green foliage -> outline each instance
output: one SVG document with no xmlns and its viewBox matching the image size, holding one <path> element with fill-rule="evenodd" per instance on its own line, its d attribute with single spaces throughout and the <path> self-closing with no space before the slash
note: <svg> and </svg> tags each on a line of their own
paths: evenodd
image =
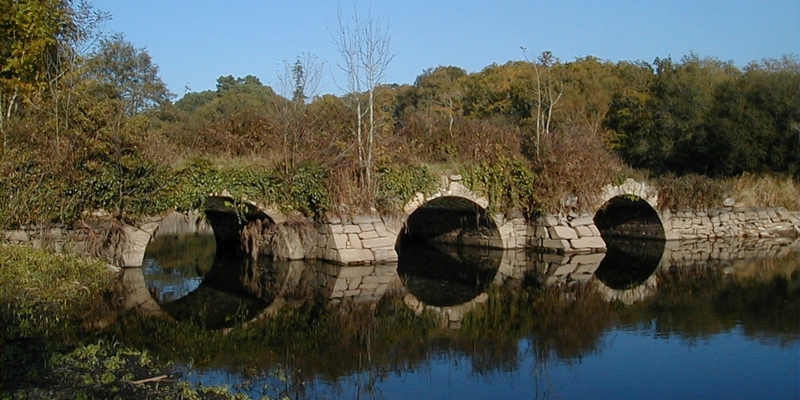
<svg viewBox="0 0 800 400">
<path fill-rule="evenodd" d="M 1 333 L 4 341 L 18 338 L 35 337 L 63 336 L 79 324 L 78 316 L 89 310 L 113 276 L 101 261 L 85 259 L 73 254 L 53 254 L 40 250 L 13 246 L 3 247 L 0 253 L 0 298 L 2 321 Z"/>
<path fill-rule="evenodd" d="M 297 210 L 308 216 L 318 216 L 330 208 L 330 201 L 325 183 L 328 174 L 327 169 L 318 165 L 308 164 L 300 166 L 291 181 L 281 177 L 276 171 L 250 167 L 228 168 L 214 166 L 210 161 L 200 158 L 195 158 L 185 165 L 173 170 L 171 185 L 167 190 L 167 200 L 180 211 L 203 209 L 205 198 L 209 195 L 227 191 L 234 200 L 248 199 L 261 201 L 267 204 L 276 204 L 286 210 Z"/>
<path fill-rule="evenodd" d="M 383 166 L 378 169 L 378 200 L 396 208 L 401 207 L 410 200 L 413 195 L 418 192 L 423 193 L 428 193 L 436 187 L 436 180 L 426 166 L 407 166 L 403 167 Z"/>
<path fill-rule="evenodd" d="M 489 212 L 495 212 L 512 208 L 519 208 L 529 214 L 537 212 L 539 203 L 535 196 L 535 184 L 537 180 L 537 176 L 528 166 L 526 162 L 518 158 L 510 159 L 501 156 L 496 162 L 479 164 L 474 166 L 464 166 L 461 171 L 466 186 L 473 190 L 486 196 L 489 200 Z"/>
<path fill-rule="evenodd" d="M 712 58 L 701 59 L 693 53 L 677 63 L 669 59 L 656 59 L 652 77 L 644 92 L 616 92 L 606 119 L 606 126 L 616 132 L 615 145 L 627 163 L 637 168 L 646 168 L 658 173 L 693 173 L 717 176 L 729 176 L 747 172 L 786 172 L 797 174 L 800 169 L 800 149 L 797 145 L 798 123 L 800 119 L 800 99 L 797 95 L 797 88 L 800 83 L 800 69 L 796 58 L 785 57 L 780 61 L 766 60 L 761 64 L 752 64 L 745 69 L 744 73 L 732 65 Z"/>
<path fill-rule="evenodd" d="M 144 49 L 138 49 L 119 33 L 108 38 L 102 38 L 96 52 L 89 57 L 87 62 L 88 70 L 92 79 L 99 83 L 112 98 L 122 102 L 124 115 L 130 117 L 147 110 L 152 109 L 168 101 L 172 96 L 158 75 L 158 67 L 152 63 L 150 56 Z"/>
</svg>

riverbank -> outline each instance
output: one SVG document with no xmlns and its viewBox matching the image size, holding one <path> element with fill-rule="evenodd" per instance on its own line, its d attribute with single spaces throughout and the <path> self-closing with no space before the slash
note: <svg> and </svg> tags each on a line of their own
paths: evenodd
<svg viewBox="0 0 800 400">
<path fill-rule="evenodd" d="M 225 388 L 196 388 L 170 374 L 170 364 L 153 357 L 144 349 L 130 349 L 116 342 L 101 339 L 87 321 L 114 305 L 112 289 L 120 271 L 99 260 L 83 258 L 73 254 L 57 254 L 20 246 L 3 246 L 0 255 L 0 302 L 2 306 L 2 356 L 0 372 L 0 397 L 4 399 L 148 398 L 169 399 L 242 399 L 247 397 L 231 395 Z"/>
</svg>

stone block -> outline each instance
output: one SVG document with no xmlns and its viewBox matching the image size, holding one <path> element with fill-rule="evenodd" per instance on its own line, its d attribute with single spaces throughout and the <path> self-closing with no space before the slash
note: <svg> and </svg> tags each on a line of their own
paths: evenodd
<svg viewBox="0 0 800 400">
<path fill-rule="evenodd" d="M 589 254 L 584 254 L 574 255 L 571 260 L 571 262 L 583 265 L 599 265 L 601 261 L 605 258 L 605 253 L 593 253 Z"/>
<path fill-rule="evenodd" d="M 374 272 L 376 276 L 389 276 L 393 277 L 397 276 L 397 265 L 378 265 L 380 266 L 375 266 L 375 272 Z"/>
<path fill-rule="evenodd" d="M 368 263 L 374 261 L 374 256 L 371 250 L 365 249 L 343 249 L 339 251 L 339 256 L 337 261 L 347 264 L 364 263 Z"/>
<path fill-rule="evenodd" d="M 582 237 L 584 238 L 574 239 L 570 241 L 573 248 L 579 249 L 583 248 L 598 249 L 602 249 L 606 248 L 606 244 L 601 237 Z"/>
<path fill-rule="evenodd" d="M 508 237 L 511 232 L 513 231 L 513 225 L 509 223 L 507 223 L 498 227 L 498 231 L 500 236 L 503 237 Z"/>
<path fill-rule="evenodd" d="M 340 234 L 344 233 L 344 226 L 339 224 L 330 224 L 332 225 L 328 225 L 330 232 L 336 234 Z"/>
<path fill-rule="evenodd" d="M 591 230 L 588 226 L 582 225 L 577 227 L 576 226 L 575 230 L 578 236 L 581 237 L 590 237 L 594 236 L 593 232 Z"/>
<path fill-rule="evenodd" d="M 546 254 L 542 254 L 541 257 L 542 261 L 551 264 L 568 264 L 571 258 L 569 256 L 561 254 L 552 254 L 548 253 Z"/>
<path fill-rule="evenodd" d="M 371 224 L 375 222 L 380 222 L 381 220 L 379 217 L 371 215 L 361 215 L 357 216 L 352 219 L 352 223 L 358 225 L 367 224 Z"/>
<path fill-rule="evenodd" d="M 577 271 L 576 272 L 569 275 L 569 279 L 570 279 L 577 282 L 586 282 L 590 281 L 593 275 L 594 274 L 590 272 L 588 273 Z"/>
<path fill-rule="evenodd" d="M 395 262 L 399 259 L 396 251 L 392 248 L 380 248 L 376 249 L 372 249 L 374 256 L 376 262 Z"/>
<path fill-rule="evenodd" d="M 381 237 L 389 236 L 393 236 L 388 231 L 385 226 L 385 225 L 382 221 L 373 224 L 376 233 Z"/>
<path fill-rule="evenodd" d="M 342 279 L 337 279 L 334 284 L 332 290 L 334 292 L 341 292 L 347 289 L 348 286 L 347 281 L 345 278 L 340 278 Z"/>
<path fill-rule="evenodd" d="M 550 237 L 555 240 L 562 239 L 577 239 L 578 236 L 574 229 L 564 226 L 554 226 L 549 228 Z"/>
<path fill-rule="evenodd" d="M 358 235 L 360 239 L 373 239 L 379 237 L 378 233 L 374 230 L 371 231 L 363 232 Z"/>
<path fill-rule="evenodd" d="M 348 234 L 356 233 L 357 234 L 361 232 L 360 226 L 356 225 L 345 225 L 343 228 L 343 233 Z"/>
<path fill-rule="evenodd" d="M 367 292 L 374 293 L 375 289 L 377 289 L 378 285 L 377 283 L 365 283 L 363 282 L 357 287 L 362 290 L 362 294 Z"/>
<path fill-rule="evenodd" d="M 558 220 L 556 217 L 552 216 L 548 216 L 544 217 L 540 217 L 537 221 L 537 223 L 543 226 L 548 227 L 553 227 L 557 225 L 558 225 Z"/>
<path fill-rule="evenodd" d="M 6 232 L 5 239 L 8 242 L 18 243 L 28 242 L 29 238 L 28 234 L 22 230 L 14 230 L 12 231 Z"/>
<path fill-rule="evenodd" d="M 363 248 L 361 244 L 361 241 L 358 234 L 354 233 L 347 234 L 348 238 L 348 248 L 355 249 L 359 249 Z"/>
<path fill-rule="evenodd" d="M 331 234 L 328 239 L 328 248 L 335 249 L 347 249 L 348 236 L 345 234 Z"/>
<path fill-rule="evenodd" d="M 368 223 L 366 224 L 360 224 L 359 227 L 360 227 L 362 232 L 366 232 L 375 231 L 375 227 L 373 223 Z"/>
<path fill-rule="evenodd" d="M 534 237 L 538 238 L 549 239 L 550 237 L 547 228 L 543 226 L 537 226 L 534 233 Z"/>
<path fill-rule="evenodd" d="M 570 264 L 559 265 L 558 267 L 553 270 L 552 275 L 559 276 L 565 276 L 570 274 L 574 272 L 578 265 L 574 264 L 570 263 Z"/>
<path fill-rule="evenodd" d="M 542 239 L 542 247 L 547 248 L 567 250 L 565 249 L 571 249 L 570 241 L 563 239 Z"/>
<path fill-rule="evenodd" d="M 388 284 L 394 278 L 391 276 L 384 276 L 371 275 L 367 276 L 364 276 L 361 281 L 364 284 Z"/>
<path fill-rule="evenodd" d="M 587 216 L 583 216 L 583 217 L 576 218 L 569 222 L 569 225 L 574 228 L 577 227 L 582 226 L 586 226 L 594 223 L 593 219 L 591 217 Z"/>
<path fill-rule="evenodd" d="M 348 290 L 353 290 L 358 289 L 361 284 L 361 277 L 353 277 L 347 279 L 348 285 Z"/>
<path fill-rule="evenodd" d="M 592 274 L 596 271 L 599 266 L 599 262 L 595 264 L 579 264 L 577 268 L 575 269 L 575 273 L 584 274 Z"/>
<path fill-rule="evenodd" d="M 389 247 L 393 248 L 396 241 L 396 237 L 378 237 L 380 238 L 366 239 L 362 240 L 362 247 L 372 249 L 375 248 Z"/>
<path fill-rule="evenodd" d="M 372 274 L 374 270 L 374 266 L 345 266 L 340 269 L 338 275 L 338 279 L 368 276 Z M 370 255 L 371 257 L 371 252 L 367 251 Z"/>
</svg>

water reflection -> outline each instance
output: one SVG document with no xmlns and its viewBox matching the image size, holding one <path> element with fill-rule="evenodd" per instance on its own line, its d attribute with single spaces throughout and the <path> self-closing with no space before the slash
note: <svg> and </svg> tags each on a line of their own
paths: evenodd
<svg viewBox="0 0 800 400">
<path fill-rule="evenodd" d="M 194 320 L 211 329 L 229 327 L 254 317 L 270 304 L 246 286 L 253 271 L 261 269 L 254 268 L 251 260 L 242 257 L 235 251 L 216 248 L 214 236 L 208 233 L 197 233 L 193 234 L 174 234 L 157 236 L 149 245 L 145 254 L 142 273 L 147 284 L 148 291 L 158 303 L 162 310 L 177 320 Z"/>
<path fill-rule="evenodd" d="M 161 305 L 166 309 L 198 310 L 242 295 L 274 308 L 278 303 L 290 312 L 279 312 L 244 329 L 234 329 L 225 337 L 202 333 L 172 333 L 143 328 L 154 351 L 188 369 L 195 383 L 228 384 L 254 397 L 388 397 L 500 397 L 545 396 L 573 398 L 589 395 L 577 388 L 627 387 L 629 391 L 613 392 L 613 397 L 627 398 L 633 393 L 646 393 L 654 398 L 725 396 L 748 392 L 763 397 L 785 398 L 796 394 L 797 358 L 800 312 L 797 241 L 773 240 L 666 243 L 654 251 L 652 243 L 633 243 L 619 251 L 634 261 L 626 261 L 615 253 L 560 256 L 435 247 L 401 252 L 400 263 L 377 266 L 345 266 L 316 262 L 263 262 L 221 267 L 235 256 L 216 257 L 196 289 L 182 299 Z M 676 373 L 670 365 L 683 365 L 682 374 L 702 377 L 702 381 L 679 391 L 669 377 Z M 649 385 L 672 388 L 667 395 L 648 391 Z M 630 379 L 645 373 L 648 385 Z M 625 374 L 595 374 L 597 370 L 630 372 Z M 642 296 L 620 295 L 648 288 Z M 243 318 L 258 319 L 265 308 Z M 189 367 L 180 360 L 203 360 Z M 449 321 L 443 327 L 435 309 Z M 761 373 L 779 368 L 787 374 Z M 731 364 L 728 359 L 751 361 Z M 640 263 L 626 270 L 624 264 Z M 190 298 L 206 296 L 205 302 Z"/>
<path fill-rule="evenodd" d="M 154 294 L 155 299 L 160 303 L 173 301 L 185 296 L 199 286 L 207 272 L 211 269 L 215 259 L 216 245 L 213 234 L 195 234 L 177 233 L 155 237 L 147 247 L 143 263 L 143 274 L 147 277 L 148 287 Z"/>
<path fill-rule="evenodd" d="M 445 307 L 459 305 L 470 301 L 485 292 L 494 279 L 502 259 L 502 250 L 441 244 L 431 244 L 422 242 L 408 244 L 401 250 L 397 269 L 408 291 L 414 295 L 418 300 L 435 307 Z"/>
</svg>

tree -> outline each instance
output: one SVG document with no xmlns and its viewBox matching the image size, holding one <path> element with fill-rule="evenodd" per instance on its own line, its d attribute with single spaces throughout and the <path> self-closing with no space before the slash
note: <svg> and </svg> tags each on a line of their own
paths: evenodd
<svg viewBox="0 0 800 400">
<path fill-rule="evenodd" d="M 428 69 L 424 71 L 422 75 L 418 76 L 415 82 L 415 87 L 419 88 L 419 99 L 417 107 L 425 108 L 430 112 L 446 114 L 448 121 L 448 133 L 450 141 L 454 140 L 453 129 L 453 125 L 456 118 L 462 111 L 462 100 L 463 92 L 459 80 L 467 75 L 466 71 L 460 68 L 452 66 L 440 66 L 434 69 Z"/>
<path fill-rule="evenodd" d="M 355 130 L 361 181 L 371 195 L 374 188 L 372 182 L 373 154 L 376 128 L 378 124 L 375 120 L 375 90 L 384 78 L 386 69 L 395 55 L 389 50 L 390 40 L 387 27 L 381 25 L 380 18 L 374 19 L 369 15 L 363 20 L 354 11 L 351 24 L 345 23 L 340 12 L 338 18 L 339 28 L 334 37 L 334 42 L 342 58 L 342 64 L 338 65 L 345 74 L 346 78 L 346 89 L 350 93 L 346 96 L 351 99 L 355 105 L 357 116 Z M 362 111 L 362 100 L 360 96 L 364 87 L 367 91 L 367 99 L 366 110 Z M 368 114 L 366 138 L 363 131 L 363 115 Z"/>
<path fill-rule="evenodd" d="M 706 118 L 714 103 L 714 92 L 721 83 L 737 78 L 741 72 L 729 62 L 724 62 L 711 58 L 702 59 L 691 53 L 678 64 L 670 58 L 655 60 L 646 95 L 617 93 L 614 98 L 607 120 L 608 127 L 615 130 L 619 138 L 619 150 L 626 161 L 635 167 L 651 169 L 658 173 L 673 172 L 681 174 L 690 172 L 708 173 L 709 153 L 714 151 L 709 145 L 706 126 Z"/>
<path fill-rule="evenodd" d="M 170 100 L 173 95 L 167 88 L 158 75 L 158 67 L 154 64 L 145 49 L 135 47 L 119 33 L 108 38 L 102 39 L 98 48 L 91 56 L 88 62 L 91 77 L 106 88 L 110 97 L 117 99 L 122 102 L 124 115 L 130 117 L 143 111 L 157 107 Z"/>
<path fill-rule="evenodd" d="M 0 0 L 0 74 L 0 130 L 2 134 L 2 152 L 5 156 L 8 138 L 8 125 L 14 115 L 18 111 L 21 102 L 28 102 L 45 91 L 48 79 L 47 74 L 48 58 L 54 57 L 58 39 L 67 16 L 65 10 L 68 4 L 58 1 L 22 1 Z"/>
<path fill-rule="evenodd" d="M 535 98 L 535 116 L 532 117 L 535 121 L 535 155 L 537 160 L 540 159 L 540 150 L 542 137 L 549 138 L 554 108 L 562 98 L 564 94 L 563 82 L 552 77 L 552 71 L 560 66 L 560 60 L 553 56 L 552 52 L 548 51 L 544 51 L 537 57 L 538 65 L 536 61 L 531 63 L 534 68 L 536 81 Z M 523 54 L 527 60 L 525 53 L 526 48 L 522 47 Z"/>
<path fill-rule="evenodd" d="M 284 62 L 284 71 L 278 78 L 278 90 L 283 97 L 275 101 L 275 118 L 282 141 L 281 145 L 282 159 L 281 169 L 287 182 L 291 184 L 297 171 L 300 157 L 310 158 L 314 152 L 307 146 L 312 139 L 312 122 L 313 114 L 309 113 L 307 101 L 317 96 L 324 65 L 317 62 L 316 57 L 308 53 L 295 58 L 294 63 Z"/>
</svg>

